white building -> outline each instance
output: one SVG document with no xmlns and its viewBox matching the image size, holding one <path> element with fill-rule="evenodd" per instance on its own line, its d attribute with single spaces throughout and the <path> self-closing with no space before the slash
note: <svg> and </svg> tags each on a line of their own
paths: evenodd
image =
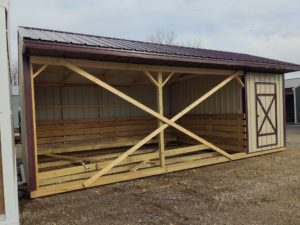
<svg viewBox="0 0 300 225">
<path fill-rule="evenodd" d="M 8 16 L 8 6 L 9 2 L 6 0 L 0 0 L 0 71 L 0 88 L 1 92 L 0 99 L 0 149 L 1 149 L 0 166 L 0 225 L 19 225 L 18 200 L 17 190 L 16 161 L 13 134 L 11 100 L 11 91 L 9 71 L 9 47 L 8 42 L 9 38 L 8 36 L 9 32 L 7 32 L 9 27 Z"/>
</svg>

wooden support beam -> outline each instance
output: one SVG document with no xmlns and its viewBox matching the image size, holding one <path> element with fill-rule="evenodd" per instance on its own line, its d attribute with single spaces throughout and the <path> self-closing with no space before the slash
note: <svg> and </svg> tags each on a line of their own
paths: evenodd
<svg viewBox="0 0 300 225">
<path fill-rule="evenodd" d="M 241 73 L 240 71 L 236 72 L 222 82 L 210 91 L 208 92 L 197 100 L 184 110 L 178 116 L 174 116 L 175 120 L 173 121 L 161 115 L 150 108 L 141 103 L 120 91 L 104 82 L 85 71 L 61 58 L 60 63 L 65 66 L 82 76 L 95 83 L 107 90 L 118 96 L 126 101 L 147 112 L 153 116 L 159 119 L 168 124 L 167 126 L 162 126 L 158 132 L 156 130 L 144 139 L 146 142 L 142 140 L 144 144 L 146 143 L 159 133 L 162 129 L 163 130 L 169 126 L 169 125 L 175 128 L 189 136 L 194 139 L 202 143 L 207 144 L 211 148 L 223 155 L 230 158 L 230 154 L 227 153 L 221 149 L 205 140 L 199 137 L 190 131 L 175 123 L 175 121 L 194 108 L 199 104 L 221 88 Z M 136 149 L 135 150 L 135 145 L 133 152 L 143 145 L 143 144 Z M 153 137 L 149 137 L 155 133 L 157 133 Z"/>
<path fill-rule="evenodd" d="M 238 83 L 241 88 L 244 88 L 244 84 L 242 80 L 241 81 L 240 77 L 236 76 L 238 77 L 235 77 L 235 79 Z"/>
<path fill-rule="evenodd" d="M 157 109 L 159 114 L 163 116 L 164 112 L 163 105 L 163 82 L 162 73 L 160 72 L 158 73 L 157 82 L 158 86 L 157 87 Z M 160 162 L 162 167 L 165 167 L 165 137 L 164 130 L 162 130 L 159 134 L 159 144 Z M 164 123 L 160 120 L 158 120 L 158 128 L 160 128 L 163 124 Z"/>
<path fill-rule="evenodd" d="M 165 86 L 167 82 L 171 79 L 174 73 L 175 72 L 171 72 L 165 80 L 163 81 L 162 86 Z"/>
<path fill-rule="evenodd" d="M 70 63 L 65 60 L 61 59 L 60 63 L 65 66 L 82 76 L 95 83 L 125 100 L 145 111 L 166 123 L 162 126 L 154 131 L 134 146 L 124 153 L 118 158 L 108 166 L 104 168 L 84 183 L 85 188 L 92 183 L 126 158 L 158 134 L 165 129 L 170 125 L 189 136 L 202 143 L 230 159 L 231 159 L 231 155 L 209 142 L 177 124 L 174 122 L 191 110 L 225 85 L 233 79 L 240 74 L 240 71 L 236 72 L 201 97 L 179 113 L 170 120 L 163 116 L 162 116 L 153 110 L 109 85 L 85 71 L 74 65 Z"/>
<path fill-rule="evenodd" d="M 71 72 L 71 73 L 64 76 L 60 83 L 63 85 L 64 84 L 74 75 L 74 72 Z"/>
<path fill-rule="evenodd" d="M 179 77 L 177 77 L 171 80 L 168 85 L 173 84 L 173 83 L 185 80 L 191 79 L 196 77 L 203 76 L 203 74 L 186 74 L 184 75 L 183 75 Z"/>
<path fill-rule="evenodd" d="M 190 74 L 216 75 L 222 75 L 227 76 L 233 73 L 235 70 L 227 70 L 215 69 L 201 68 L 179 67 L 162 66 L 152 65 L 133 64 L 127 63 L 121 63 L 109 62 L 90 60 L 68 59 L 69 62 L 79 67 L 91 68 L 110 69 L 122 70 L 141 71 L 145 71 L 143 70 L 149 71 L 170 72 Z M 30 57 L 32 63 L 37 64 L 60 65 L 61 58 L 55 57 L 33 56 Z"/>
<path fill-rule="evenodd" d="M 137 170 L 142 168 L 146 166 L 145 165 L 149 163 L 149 160 L 145 160 L 141 162 L 133 167 L 130 171 L 134 172 L 137 171 Z"/>
<path fill-rule="evenodd" d="M 48 66 L 48 64 L 46 64 L 42 66 L 38 71 L 33 74 L 32 73 L 33 80 L 35 78 L 43 72 Z"/>
<path fill-rule="evenodd" d="M 31 95 L 32 101 L 32 109 L 33 125 L 33 129 L 34 147 L 35 164 L 36 174 L 36 179 L 38 176 L 38 164 L 37 147 L 37 139 L 36 122 L 36 114 L 35 97 L 35 93 L 34 78 L 45 69 L 48 66 L 44 65 L 41 69 L 40 68 L 38 72 L 34 74 L 33 75 L 33 64 L 30 63 L 31 87 L 31 91 L 32 91 Z M 37 179 L 36 182 L 37 187 L 39 186 L 38 181 Z"/>
<path fill-rule="evenodd" d="M 144 73 L 151 82 L 157 87 L 158 87 L 158 83 L 148 71 L 144 71 Z"/>
<path fill-rule="evenodd" d="M 221 149 L 189 131 L 182 127 L 174 123 L 177 120 L 187 113 L 213 94 L 228 83 L 237 76 L 241 72 L 236 72 L 227 78 L 212 89 L 204 95 L 198 99 L 171 119 L 171 126 L 172 126 L 198 141 L 208 146 L 214 150 L 225 156 L 230 159 L 232 158 L 230 154 L 227 153 Z M 134 152 L 158 134 L 169 126 L 169 120 L 165 120 L 168 124 L 165 124 L 154 131 L 134 146 L 120 156 L 111 163 L 111 164 L 104 168 L 92 177 L 85 182 L 83 183 L 84 187 L 87 187 L 97 180 L 100 177 L 106 173 L 115 166 L 117 165 L 131 154 Z"/>
</svg>

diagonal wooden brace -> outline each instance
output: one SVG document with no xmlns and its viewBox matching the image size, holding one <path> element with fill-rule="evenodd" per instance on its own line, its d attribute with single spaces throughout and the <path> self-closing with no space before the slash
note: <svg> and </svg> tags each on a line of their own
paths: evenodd
<svg viewBox="0 0 300 225">
<path fill-rule="evenodd" d="M 179 125 L 174 122 L 183 116 L 202 102 L 233 79 L 238 76 L 242 72 L 237 71 L 215 87 L 208 92 L 179 113 L 170 120 L 148 107 L 139 102 L 113 87 L 104 82 L 85 71 L 74 65 L 70 63 L 65 60 L 61 59 L 60 63 L 65 66 L 82 76 L 97 84 L 107 90 L 111 92 L 139 108 L 145 111 L 164 122 L 168 125 L 165 127 L 163 126 L 159 128 L 159 132 L 156 133 L 156 135 L 161 131 L 168 127 L 169 125 L 184 133 L 194 139 L 208 146 L 214 150 L 225 156 L 230 159 L 232 157 L 227 153 L 221 149 L 214 145 L 199 137 L 190 131 Z M 149 139 L 150 141 L 155 135 Z M 157 131 L 156 129 L 153 133 Z"/>
<path fill-rule="evenodd" d="M 99 178 L 105 174 L 115 166 L 117 165 L 130 155 L 157 135 L 163 130 L 167 128 L 170 125 L 166 124 L 165 124 L 158 128 L 138 143 L 120 156 L 104 168 L 83 183 L 84 186 L 87 187 L 97 180 Z M 180 118 L 210 96 L 230 81 L 236 76 L 236 73 L 229 77 L 212 89 L 207 93 L 191 104 L 190 106 L 183 110 L 171 119 L 172 123 L 171 127 L 172 126 L 183 132 L 179 125 L 175 124 L 174 122 Z M 208 142 L 202 138 L 198 136 L 187 130 L 183 133 L 187 132 L 189 136 L 204 144 L 223 155 L 228 158 L 232 160 L 232 156 L 216 146 Z"/>
<path fill-rule="evenodd" d="M 236 78 L 235 76 L 235 79 L 238 83 L 241 88 L 244 88 L 244 84 L 242 80 L 237 76 Z"/>
<path fill-rule="evenodd" d="M 127 157 L 158 134 L 165 129 L 170 125 L 198 141 L 204 144 L 223 155 L 230 159 L 232 158 L 229 154 L 224 151 L 216 146 L 199 137 L 188 130 L 175 123 L 175 121 L 180 118 L 214 93 L 240 74 L 240 72 L 236 72 L 208 92 L 179 113 L 170 120 L 161 115 L 137 101 L 133 99 L 116 89 L 90 74 L 83 70 L 71 64 L 64 60 L 61 60 L 60 63 L 65 66 L 79 74 L 109 91 L 117 95 L 127 101 L 149 113 L 159 119 L 166 123 L 168 123 L 158 128 L 134 146 L 124 153 L 118 158 L 111 163 L 111 164 L 104 168 L 84 183 L 84 186 L 88 186 L 111 169 L 118 164 Z"/>
<path fill-rule="evenodd" d="M 32 75 L 33 79 L 35 78 L 43 72 L 48 66 L 48 64 L 43 65 L 37 72 L 36 72 Z"/>
<path fill-rule="evenodd" d="M 144 71 L 144 73 L 151 82 L 157 87 L 158 87 L 158 83 L 156 79 L 155 81 L 155 77 L 154 79 L 153 77 L 148 71 Z"/>
</svg>

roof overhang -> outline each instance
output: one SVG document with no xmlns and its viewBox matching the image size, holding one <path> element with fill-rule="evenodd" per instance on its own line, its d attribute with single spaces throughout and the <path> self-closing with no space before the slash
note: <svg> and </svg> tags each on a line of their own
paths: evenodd
<svg viewBox="0 0 300 225">
<path fill-rule="evenodd" d="M 294 92 L 293 93 L 293 88 L 285 88 L 285 94 L 293 94 Z"/>
<path fill-rule="evenodd" d="M 108 48 L 104 48 L 81 45 L 61 43 L 27 39 L 23 40 L 24 44 L 23 51 L 24 54 L 40 56 L 63 57 L 68 58 L 83 59 L 107 61 L 112 62 L 131 63 L 138 64 L 159 65 L 181 67 L 207 68 L 226 69 L 235 69 L 247 71 L 257 71 L 275 73 L 284 73 L 300 71 L 300 66 L 296 65 L 287 65 L 260 63 L 245 61 L 214 59 L 186 56 L 177 56 L 161 54 L 120 50 Z"/>
</svg>

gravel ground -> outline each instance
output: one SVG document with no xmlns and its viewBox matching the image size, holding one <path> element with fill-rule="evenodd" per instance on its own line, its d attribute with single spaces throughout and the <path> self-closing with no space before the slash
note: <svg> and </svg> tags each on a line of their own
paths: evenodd
<svg viewBox="0 0 300 225">
<path fill-rule="evenodd" d="M 220 164 L 168 174 L 162 175 L 84 190 L 31 200 L 25 199 L 20 199 L 20 214 L 23 225 L 52 225 L 99 224 L 104 225 L 133 224 L 162 224 L 175 225 L 180 224 L 239 225 L 245 224 L 250 225 L 277 225 L 300 224 L 300 127 L 289 126 L 288 131 L 288 151 L 241 160 L 233 162 Z"/>
</svg>

